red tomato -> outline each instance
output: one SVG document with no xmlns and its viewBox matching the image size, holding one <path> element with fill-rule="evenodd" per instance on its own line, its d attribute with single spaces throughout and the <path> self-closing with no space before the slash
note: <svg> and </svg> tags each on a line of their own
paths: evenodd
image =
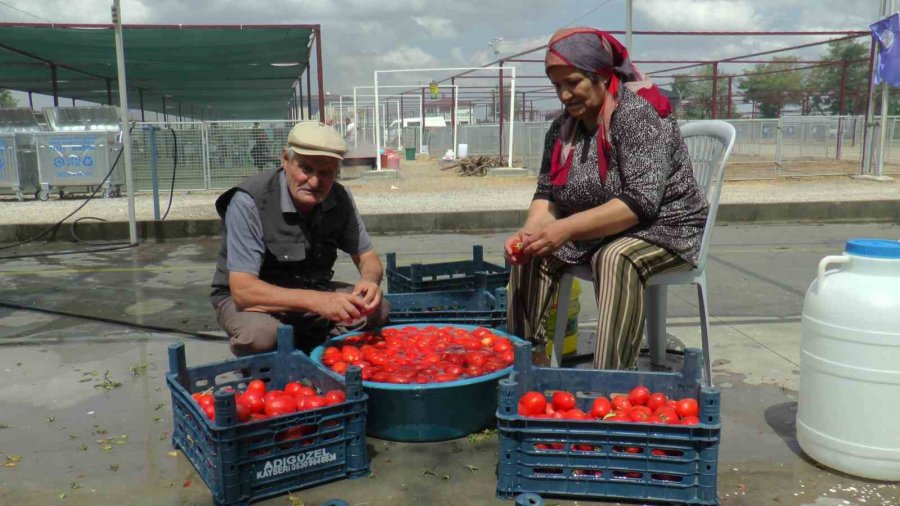
<svg viewBox="0 0 900 506">
<path fill-rule="evenodd" d="M 501 337 L 496 339 L 493 344 L 493 351 L 497 353 L 502 353 L 508 351 L 513 350 L 513 346 L 511 341 L 509 339 Z"/>
<path fill-rule="evenodd" d="M 683 418 L 682 418 L 680 423 L 683 425 L 698 425 L 700 422 L 699 418 L 695 416 L 687 416 Z"/>
<path fill-rule="evenodd" d="M 317 395 L 316 391 L 313 387 L 302 386 L 299 391 L 297 395 L 298 396 L 313 396 Z"/>
<path fill-rule="evenodd" d="M 248 391 L 241 395 L 241 400 L 249 407 L 252 413 L 264 413 L 265 402 L 263 397 L 257 391 Z"/>
<path fill-rule="evenodd" d="M 641 422 L 647 420 L 652 414 L 652 412 L 647 406 L 640 405 L 631 407 L 628 413 L 629 418 L 633 421 L 637 422 Z"/>
<path fill-rule="evenodd" d="M 299 395 L 298 394 L 303 387 L 302 383 L 296 382 L 290 382 L 285 385 L 283 390 L 285 394 L 293 396 Z"/>
<path fill-rule="evenodd" d="M 277 390 L 273 390 L 268 392 L 267 392 L 263 398 L 266 405 L 270 404 L 274 399 L 285 396 L 284 392 Z"/>
<path fill-rule="evenodd" d="M 192 398 L 199 404 L 199 400 L 204 394 L 201 392 L 196 392 L 192 394 L 191 393 Z"/>
<path fill-rule="evenodd" d="M 242 423 L 248 421 L 250 418 L 251 413 L 251 409 L 248 403 L 245 400 L 239 399 L 236 402 L 236 409 L 237 413 L 238 421 Z"/>
<path fill-rule="evenodd" d="M 467 352 L 464 357 L 464 360 L 467 365 L 480 367 L 484 365 L 486 357 L 483 353 L 477 352 L 471 351 L 473 352 Z"/>
<path fill-rule="evenodd" d="M 326 402 L 324 398 L 319 396 L 310 396 L 312 397 L 307 397 L 304 405 L 306 410 L 317 409 L 326 406 Z"/>
<path fill-rule="evenodd" d="M 674 400 L 674 399 L 670 399 L 666 401 L 666 406 L 673 408 L 671 409 L 676 409 L 677 405 L 677 401 Z"/>
<path fill-rule="evenodd" d="M 272 398 L 271 400 L 267 400 L 265 408 L 265 414 L 268 416 L 278 416 L 293 413 L 296 409 L 296 402 L 292 397 L 283 395 Z"/>
<path fill-rule="evenodd" d="M 351 364 L 358 362 L 362 359 L 362 355 L 359 349 L 355 346 L 350 345 L 342 346 L 341 352 L 341 356 L 343 361 Z"/>
<path fill-rule="evenodd" d="M 446 382 L 455 381 L 458 379 L 458 375 L 447 373 L 440 374 L 436 374 L 433 378 L 435 382 L 439 383 Z"/>
<path fill-rule="evenodd" d="M 476 329 L 472 330 L 471 335 L 477 339 L 481 339 L 484 335 L 492 333 L 490 329 L 483 327 L 477 327 Z"/>
<path fill-rule="evenodd" d="M 335 372 L 339 374 L 344 374 L 349 366 L 346 362 L 342 361 L 336 361 L 331 367 L 331 369 Z"/>
<path fill-rule="evenodd" d="M 575 408 L 576 403 L 575 396 L 569 392 L 561 391 L 554 391 L 552 397 L 552 404 L 554 409 L 558 411 L 568 411 Z"/>
<path fill-rule="evenodd" d="M 611 411 L 611 403 L 607 398 L 603 397 L 598 397 L 593 401 L 590 413 L 590 416 L 594 418 L 602 418 Z"/>
<path fill-rule="evenodd" d="M 611 416 L 607 416 L 607 417 L 603 419 L 603 421 L 618 422 L 631 422 L 631 419 L 626 416 L 622 415 L 615 415 Z"/>
<path fill-rule="evenodd" d="M 513 255 L 517 255 L 517 254 L 521 253 L 523 245 L 521 241 L 516 241 L 511 244 L 510 248 Z"/>
<path fill-rule="evenodd" d="M 548 405 L 546 398 L 541 392 L 530 391 L 527 392 L 520 398 L 519 403 L 524 406 L 526 414 L 522 416 L 532 416 L 545 413 Z"/>
<path fill-rule="evenodd" d="M 645 419 L 644 422 L 645 423 L 661 424 L 666 423 L 659 416 L 655 415 L 651 415 Z"/>
<path fill-rule="evenodd" d="M 213 404 L 210 404 L 200 407 L 208 419 L 214 421 L 215 419 L 215 410 Z"/>
<path fill-rule="evenodd" d="M 257 421 L 269 419 L 270 417 L 262 413 L 251 413 L 250 418 L 251 421 Z"/>
<path fill-rule="evenodd" d="M 251 391 L 259 393 L 261 395 L 265 395 L 267 389 L 266 384 L 261 380 L 257 379 L 251 381 L 247 386 L 246 391 L 250 392 Z"/>
<path fill-rule="evenodd" d="M 650 390 L 643 386 L 637 386 L 630 391 L 628 395 L 628 399 L 632 406 L 641 406 L 645 405 L 650 395 Z"/>
<path fill-rule="evenodd" d="M 612 408 L 616 411 L 620 411 L 627 410 L 631 408 L 631 404 L 627 397 L 621 395 L 617 395 L 612 398 L 611 402 Z"/>
<path fill-rule="evenodd" d="M 468 366 L 464 371 L 465 375 L 471 378 L 482 376 L 486 372 L 488 372 L 477 366 Z"/>
<path fill-rule="evenodd" d="M 580 409 L 576 408 L 566 411 L 564 414 L 565 419 L 578 420 L 586 420 L 590 417 Z"/>
<path fill-rule="evenodd" d="M 679 424 L 679 418 L 675 410 L 664 405 L 656 410 L 654 414 L 660 418 L 664 422 L 668 424 Z"/>
<path fill-rule="evenodd" d="M 343 403 L 346 399 L 346 396 L 344 392 L 339 390 L 330 390 L 324 394 L 324 398 L 327 405 L 331 405 Z"/>
<path fill-rule="evenodd" d="M 699 412 L 699 408 L 697 400 L 692 398 L 684 398 L 677 401 L 676 410 L 677 414 L 682 418 L 690 416 L 698 416 Z"/>
<path fill-rule="evenodd" d="M 204 394 L 200 396 L 198 400 L 198 404 L 202 407 L 210 406 L 214 405 L 214 399 L 212 395 L 210 394 Z"/>
<path fill-rule="evenodd" d="M 658 408 L 665 405 L 668 399 L 667 399 L 666 395 L 660 392 L 657 392 L 650 395 L 646 403 L 647 406 L 655 412 Z"/>
<path fill-rule="evenodd" d="M 329 346 L 324 350 L 323 355 L 324 356 L 331 356 L 340 355 L 342 351 L 338 348 L 333 346 Z"/>
</svg>

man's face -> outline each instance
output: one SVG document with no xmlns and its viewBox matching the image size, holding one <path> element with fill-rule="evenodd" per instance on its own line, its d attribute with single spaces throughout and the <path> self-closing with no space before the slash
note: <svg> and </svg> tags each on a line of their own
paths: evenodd
<svg viewBox="0 0 900 506">
<path fill-rule="evenodd" d="M 282 152 L 282 166 L 285 172 L 288 189 L 292 199 L 299 210 L 305 213 L 311 211 L 314 206 L 324 201 L 333 186 L 340 164 L 340 160 L 334 157 L 324 156 L 292 155 L 287 151 Z"/>
</svg>

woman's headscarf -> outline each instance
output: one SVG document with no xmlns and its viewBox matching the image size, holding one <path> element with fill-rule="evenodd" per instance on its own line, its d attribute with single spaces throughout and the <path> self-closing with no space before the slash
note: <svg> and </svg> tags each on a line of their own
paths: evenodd
<svg viewBox="0 0 900 506">
<path fill-rule="evenodd" d="M 607 154 L 610 150 L 610 120 L 624 92 L 623 85 L 654 106 L 661 117 L 667 117 L 671 112 L 669 101 L 630 61 L 627 49 L 610 34 L 592 28 L 580 27 L 559 30 L 551 38 L 545 57 L 545 70 L 558 65 L 570 66 L 587 73 L 609 78 L 604 102 L 601 108 L 598 124 L 598 150 L 599 172 L 601 181 L 605 180 L 608 168 Z M 564 111 L 562 128 L 555 143 L 551 161 L 550 180 L 553 185 L 565 185 L 571 165 L 577 120 Z"/>
</svg>

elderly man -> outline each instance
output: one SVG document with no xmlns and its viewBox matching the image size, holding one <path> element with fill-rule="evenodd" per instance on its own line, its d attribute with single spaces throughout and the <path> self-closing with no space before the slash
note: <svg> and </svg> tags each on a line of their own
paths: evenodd
<svg viewBox="0 0 900 506">
<path fill-rule="evenodd" d="M 388 309 L 380 287 L 384 268 L 373 246 L 350 193 L 335 180 L 347 147 L 339 133 L 322 123 L 307 121 L 294 126 L 282 151 L 281 168 L 264 171 L 250 177 L 218 198 L 215 206 L 224 223 L 224 233 L 212 286 L 211 301 L 216 310 L 218 323 L 228 335 L 232 352 L 237 356 L 273 350 L 276 344 L 276 331 L 279 321 L 294 325 L 296 346 L 307 351 L 328 337 L 358 328 L 381 325 L 387 320 Z M 338 248 L 350 255 L 359 273 L 359 280 L 353 285 L 331 281 Z"/>
</svg>

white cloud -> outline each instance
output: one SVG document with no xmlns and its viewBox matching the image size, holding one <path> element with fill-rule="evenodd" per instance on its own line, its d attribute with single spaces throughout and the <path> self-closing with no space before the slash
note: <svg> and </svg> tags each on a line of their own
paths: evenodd
<svg viewBox="0 0 900 506">
<path fill-rule="evenodd" d="M 420 48 L 403 45 L 378 55 L 376 59 L 379 64 L 399 68 L 410 68 L 427 67 L 436 65 L 438 61 L 435 57 Z"/>
<path fill-rule="evenodd" d="M 433 38 L 452 38 L 456 36 L 457 32 L 451 20 L 444 18 L 426 16 L 424 17 L 413 17 L 414 21 L 421 27 L 425 29 L 428 34 Z"/>
<path fill-rule="evenodd" d="M 760 16 L 756 11 L 752 2 L 741 0 L 645 0 L 635 3 L 635 8 L 657 26 L 664 26 L 668 29 L 689 30 L 756 30 L 762 28 Z"/>
</svg>

